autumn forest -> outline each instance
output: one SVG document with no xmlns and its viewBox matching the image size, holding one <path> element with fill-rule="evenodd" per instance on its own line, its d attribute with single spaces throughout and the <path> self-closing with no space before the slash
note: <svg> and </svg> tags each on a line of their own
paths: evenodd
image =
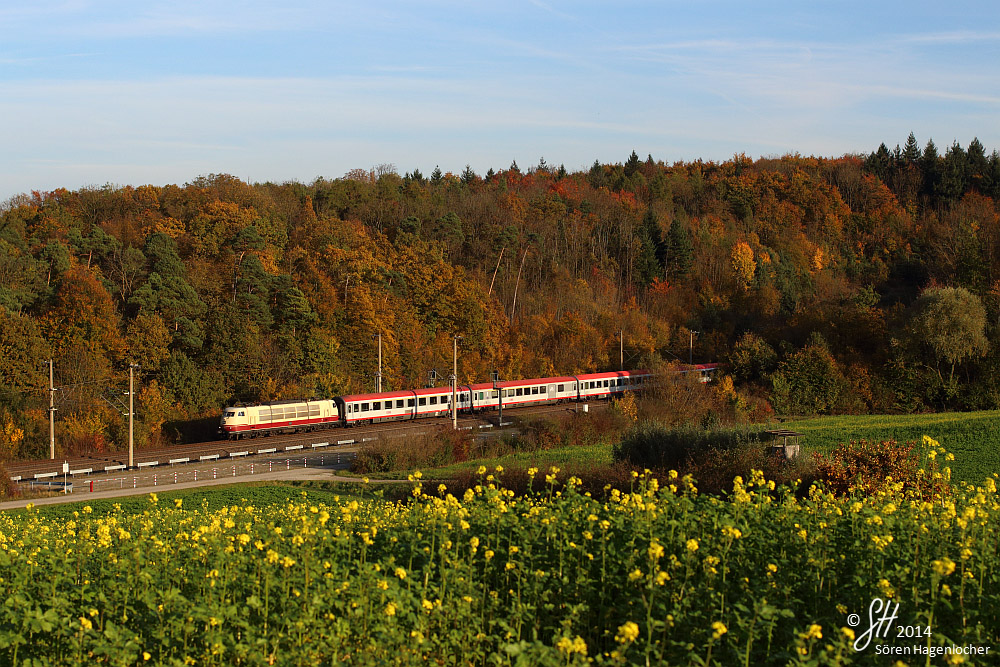
<svg viewBox="0 0 1000 667">
<path fill-rule="evenodd" d="M 431 369 L 446 377 L 451 368 L 453 336 L 460 335 L 458 362 L 460 381 L 487 381 L 493 369 L 504 379 L 618 369 L 620 344 L 627 368 L 660 367 L 689 360 L 723 362 L 732 383 L 723 418 L 734 421 L 762 420 L 777 415 L 992 409 L 1000 405 L 1000 158 L 975 140 L 941 149 L 910 136 L 901 146 L 837 158 L 785 157 L 668 163 L 633 153 L 625 161 L 574 172 L 547 164 L 478 173 L 399 173 L 391 164 L 303 184 L 245 183 L 229 175 L 202 176 L 182 186 L 110 186 L 25 194 L 0 205 L 0 448 L 7 459 L 48 455 L 48 359 L 54 361 L 59 444 L 66 453 L 121 448 L 126 440 L 122 404 L 130 364 L 136 364 L 137 443 L 162 445 L 186 436 L 190 424 L 209 423 L 226 403 L 341 394 L 374 389 L 378 333 L 382 335 L 384 389 L 426 385 Z"/>
</svg>

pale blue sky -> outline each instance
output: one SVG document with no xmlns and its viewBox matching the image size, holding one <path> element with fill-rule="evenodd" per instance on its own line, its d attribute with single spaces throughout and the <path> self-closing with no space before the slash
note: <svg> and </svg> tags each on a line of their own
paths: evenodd
<svg viewBox="0 0 1000 667">
<path fill-rule="evenodd" d="M 623 162 L 632 150 L 668 161 L 786 154 L 836 156 L 904 142 L 911 129 L 922 146 L 931 137 L 942 151 L 956 139 L 965 147 L 977 135 L 989 151 L 1000 146 L 1000 2 L 969 2 L 664 1 L 658 2 L 326 2 L 319 0 L 170 1 L 0 0 L 0 202 L 19 192 L 104 185 L 184 183 L 207 173 L 229 173 L 252 182 L 338 178 L 351 169 L 393 163 L 401 173 L 415 169 L 459 172 L 469 163 L 479 174 L 517 162 L 524 169 L 544 160 L 576 171 L 594 162 Z"/>
</svg>

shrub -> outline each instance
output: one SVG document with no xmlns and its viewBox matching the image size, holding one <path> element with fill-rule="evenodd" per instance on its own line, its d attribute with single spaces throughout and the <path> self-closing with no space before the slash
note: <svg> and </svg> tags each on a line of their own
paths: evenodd
<svg viewBox="0 0 1000 667">
<path fill-rule="evenodd" d="M 916 443 L 899 444 L 894 440 L 878 442 L 862 440 L 838 445 L 829 456 L 816 455 L 817 462 L 816 477 L 835 493 L 842 495 L 857 491 L 866 494 L 872 494 L 883 490 L 890 484 L 900 486 L 902 491 L 912 491 L 923 497 L 939 496 L 947 487 L 947 475 L 940 472 L 936 465 L 937 449 L 921 467 L 921 459 L 914 450 Z M 928 442 L 936 444 L 928 438 Z"/>
<path fill-rule="evenodd" d="M 360 473 L 381 473 L 399 470 L 442 466 L 467 460 L 473 445 L 471 433 L 464 431 L 456 431 L 444 427 L 424 435 L 410 438 L 392 438 L 382 437 L 360 448 L 350 470 Z"/>
<path fill-rule="evenodd" d="M 681 469 L 690 457 L 712 450 L 731 450 L 745 445 L 758 444 L 762 441 L 762 431 L 746 427 L 699 429 L 689 425 L 669 427 L 657 422 L 646 421 L 638 424 L 626 432 L 613 448 L 613 456 L 616 461 L 626 462 L 634 466 L 655 469 Z"/>
<path fill-rule="evenodd" d="M 782 363 L 772 377 L 774 407 L 781 414 L 827 414 L 832 412 L 837 405 L 846 385 L 846 381 L 836 361 L 824 344 L 813 343 L 798 352 Z"/>
</svg>

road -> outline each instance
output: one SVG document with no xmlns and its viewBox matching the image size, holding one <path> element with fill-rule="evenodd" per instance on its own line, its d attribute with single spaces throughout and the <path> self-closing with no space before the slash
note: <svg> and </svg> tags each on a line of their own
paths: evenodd
<svg viewBox="0 0 1000 667">
<path fill-rule="evenodd" d="M 22 499 L 0 503 L 0 510 L 23 509 L 29 502 L 37 506 L 76 502 L 84 502 L 94 499 L 141 495 L 155 492 L 208 487 L 250 481 L 245 475 L 234 477 L 225 475 L 214 478 L 202 476 L 196 481 L 189 475 L 188 480 L 175 483 L 171 474 L 166 482 L 155 486 L 151 484 L 117 488 L 113 485 L 93 492 L 75 490 L 71 493 L 32 499 Z M 279 468 L 268 472 L 261 471 L 254 474 L 251 481 L 299 481 L 308 480 L 332 482 L 332 481 L 359 482 L 358 478 L 338 475 L 337 471 L 349 468 L 349 462 L 324 466 Z M 377 480 L 372 480 L 373 483 L 382 483 Z M 398 480 L 385 480 L 389 482 Z"/>
</svg>

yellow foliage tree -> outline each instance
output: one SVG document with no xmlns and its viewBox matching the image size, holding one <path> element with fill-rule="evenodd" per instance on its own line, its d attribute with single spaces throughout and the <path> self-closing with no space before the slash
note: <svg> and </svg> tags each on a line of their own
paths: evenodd
<svg viewBox="0 0 1000 667">
<path fill-rule="evenodd" d="M 0 453 L 5 459 L 14 458 L 19 449 L 19 446 L 24 437 L 24 431 L 17 427 L 9 414 L 4 414 L 3 419 L 0 423 Z"/>
<path fill-rule="evenodd" d="M 744 241 L 738 241 L 733 247 L 731 254 L 731 264 L 736 282 L 742 290 L 747 290 L 755 275 L 756 267 L 754 252 L 750 245 Z"/>
</svg>

